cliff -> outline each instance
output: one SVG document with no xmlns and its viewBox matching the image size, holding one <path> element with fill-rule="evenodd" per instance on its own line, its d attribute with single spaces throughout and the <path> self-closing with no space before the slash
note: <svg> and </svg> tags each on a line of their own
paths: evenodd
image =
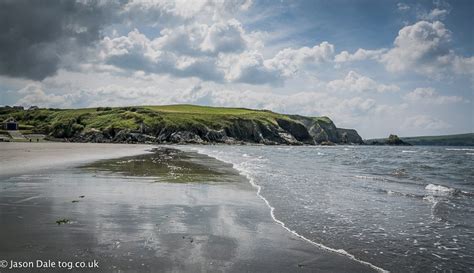
<svg viewBox="0 0 474 273">
<path fill-rule="evenodd" d="M 247 143 L 255 143 L 271 145 L 285 144 L 292 145 L 331 143 L 344 144 L 363 144 L 362 139 L 355 130 L 338 128 L 328 117 L 308 117 L 296 115 L 286 115 L 264 110 L 255 110 L 240 108 L 228 108 L 187 105 L 172 105 L 168 106 L 151 106 L 106 108 L 66 109 L 39 109 L 25 110 L 6 107 L 0 108 L 0 119 L 4 120 L 10 117 L 15 118 L 23 128 L 32 133 L 41 133 L 46 134 L 51 138 L 76 142 L 107 142 L 130 143 L 226 143 L 230 144 Z"/>
</svg>

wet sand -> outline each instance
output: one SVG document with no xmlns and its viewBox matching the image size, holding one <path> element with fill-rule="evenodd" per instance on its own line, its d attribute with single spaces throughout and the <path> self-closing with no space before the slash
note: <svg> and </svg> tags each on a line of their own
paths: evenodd
<svg viewBox="0 0 474 273">
<path fill-rule="evenodd" d="M 1 155 L 0 198 L 0 260 L 30 261 L 43 260 L 80 261 L 97 261 L 101 268 L 67 270 L 73 272 L 370 272 L 371 268 L 336 253 L 326 251 L 300 239 L 288 232 L 272 220 L 267 206 L 256 196 L 255 189 L 229 165 L 203 155 L 161 148 L 155 153 L 117 159 L 108 159 L 85 165 L 84 162 L 100 159 L 100 153 L 107 153 L 112 158 L 112 150 L 107 145 L 81 144 L 61 144 L 61 149 L 55 148 L 57 144 L 42 149 L 48 151 L 56 149 L 49 162 L 55 162 L 52 157 L 75 158 L 49 169 L 42 169 L 37 166 L 28 166 L 28 172 L 21 172 L 19 168 L 4 174 L 5 166 L 15 166 L 23 162 L 33 165 L 46 166 L 33 144 L 22 143 L 16 148 L 0 146 Z M 94 158 L 78 156 L 86 147 L 98 155 Z M 37 268 L 10 270 L 0 268 L 0 272 L 38 272 Z M 113 156 L 123 156 L 122 151 L 131 148 L 115 146 Z M 134 150 L 136 155 L 143 152 L 151 147 L 140 146 Z M 64 269 L 54 268 L 44 272 L 64 272 Z M 66 224 L 57 225 L 56 221 L 62 219 L 69 220 Z M 3 154 L 7 148 L 11 155 L 10 160 Z"/>
</svg>

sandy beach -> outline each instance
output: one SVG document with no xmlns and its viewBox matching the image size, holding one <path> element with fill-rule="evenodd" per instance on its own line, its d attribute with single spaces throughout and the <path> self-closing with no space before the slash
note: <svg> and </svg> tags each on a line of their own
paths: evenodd
<svg viewBox="0 0 474 273">
<path fill-rule="evenodd" d="M 99 268 L 71 268 L 71 272 L 371 272 L 371 268 L 345 256 L 319 248 L 295 236 L 274 222 L 265 203 L 256 196 L 255 189 L 230 165 L 200 154 L 163 148 L 151 153 L 151 145 L 119 145 L 52 143 L 0 143 L 0 259 L 9 262 L 34 261 L 97 262 Z M 0 272 L 38 272 L 36 268 L 2 268 Z M 64 268 L 59 267 L 44 268 L 44 272 L 64 272 Z"/>
</svg>

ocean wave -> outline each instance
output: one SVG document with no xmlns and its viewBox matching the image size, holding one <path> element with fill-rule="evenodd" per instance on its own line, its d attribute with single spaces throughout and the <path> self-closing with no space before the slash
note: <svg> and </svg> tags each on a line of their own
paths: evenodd
<svg viewBox="0 0 474 273">
<path fill-rule="evenodd" d="M 401 168 L 393 170 L 390 174 L 393 176 L 399 177 L 403 177 L 407 176 L 407 170 L 403 168 Z"/>
<path fill-rule="evenodd" d="M 402 150 L 402 153 L 417 153 L 417 151 L 411 150 Z"/>
<path fill-rule="evenodd" d="M 380 177 L 373 176 L 359 175 L 355 175 L 354 177 L 358 179 L 369 180 L 384 181 L 388 180 L 387 179 Z"/>
<path fill-rule="evenodd" d="M 307 238 L 286 226 L 287 225 L 276 217 L 274 211 L 275 209 L 265 197 L 261 193 L 262 187 L 255 182 L 251 174 L 251 170 L 245 167 L 250 162 L 235 163 L 222 156 L 221 156 L 219 152 L 214 153 L 208 150 L 198 148 L 194 150 L 202 154 L 213 157 L 217 159 L 226 163 L 232 164 L 233 168 L 237 170 L 240 174 L 244 176 L 248 179 L 250 184 L 257 190 L 256 192 L 256 196 L 263 200 L 267 206 L 270 210 L 270 214 L 272 218 L 276 223 L 280 225 L 289 232 L 295 236 L 313 245 L 323 249 L 329 251 L 336 253 L 341 254 L 355 261 L 368 266 L 375 270 L 381 272 L 388 273 L 389 271 L 365 261 L 361 260 L 357 258 L 352 254 L 343 249 L 334 249 L 320 243 L 318 243 Z"/>
<path fill-rule="evenodd" d="M 401 196 L 413 198 L 422 199 L 427 196 L 423 195 L 420 195 L 411 193 L 407 193 L 391 190 L 387 190 L 381 189 L 383 190 L 379 190 L 383 193 L 385 193 L 389 195 L 396 196 Z"/>
<path fill-rule="evenodd" d="M 447 148 L 444 150 L 451 151 L 474 151 L 474 149 L 472 148 Z"/>
<path fill-rule="evenodd" d="M 425 188 L 427 191 L 439 193 L 448 194 L 453 194 L 459 191 L 456 189 L 440 185 L 432 184 L 428 184 Z"/>
</svg>

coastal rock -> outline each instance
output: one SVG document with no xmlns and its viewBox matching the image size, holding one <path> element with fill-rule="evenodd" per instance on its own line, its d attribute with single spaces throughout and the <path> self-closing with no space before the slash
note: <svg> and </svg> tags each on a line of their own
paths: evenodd
<svg viewBox="0 0 474 273">
<path fill-rule="evenodd" d="M 113 142 L 126 143 L 149 143 L 156 142 L 157 138 L 153 136 L 145 134 L 140 133 L 132 132 L 129 130 L 122 130 L 117 133 L 113 139 Z"/>
<path fill-rule="evenodd" d="M 200 136 L 193 132 L 187 131 L 177 131 L 179 132 L 172 133 L 170 136 L 169 140 L 174 143 L 188 143 L 201 144 L 204 142 L 203 141 Z"/>
<path fill-rule="evenodd" d="M 397 135 L 392 134 L 386 139 L 377 139 L 367 140 L 365 143 L 369 145 L 385 145 L 404 146 L 412 146 L 412 144 L 406 142 L 400 139 Z"/>
<path fill-rule="evenodd" d="M 76 142 L 85 142 L 100 143 L 111 142 L 109 141 L 111 140 L 104 136 L 104 134 L 100 131 L 96 129 L 92 129 L 88 131 L 87 131 L 75 136 L 69 140 Z"/>
<path fill-rule="evenodd" d="M 337 128 L 337 131 L 339 136 L 340 142 L 338 143 L 351 144 L 362 144 L 364 143 L 363 140 L 356 130 L 352 129 Z"/>
<path fill-rule="evenodd" d="M 313 139 L 309 133 L 307 129 L 302 123 L 284 119 L 278 119 L 276 120 L 278 124 L 278 125 L 292 136 L 290 139 L 291 142 L 295 142 L 294 140 L 305 143 L 312 144 L 314 143 Z M 282 135 L 286 136 L 283 138 L 286 140 L 288 139 L 288 135 L 284 134 Z"/>
<path fill-rule="evenodd" d="M 388 139 L 387 139 L 385 143 L 388 145 L 410 146 L 412 145 L 403 141 L 396 135 L 391 134 Z"/>
</svg>

